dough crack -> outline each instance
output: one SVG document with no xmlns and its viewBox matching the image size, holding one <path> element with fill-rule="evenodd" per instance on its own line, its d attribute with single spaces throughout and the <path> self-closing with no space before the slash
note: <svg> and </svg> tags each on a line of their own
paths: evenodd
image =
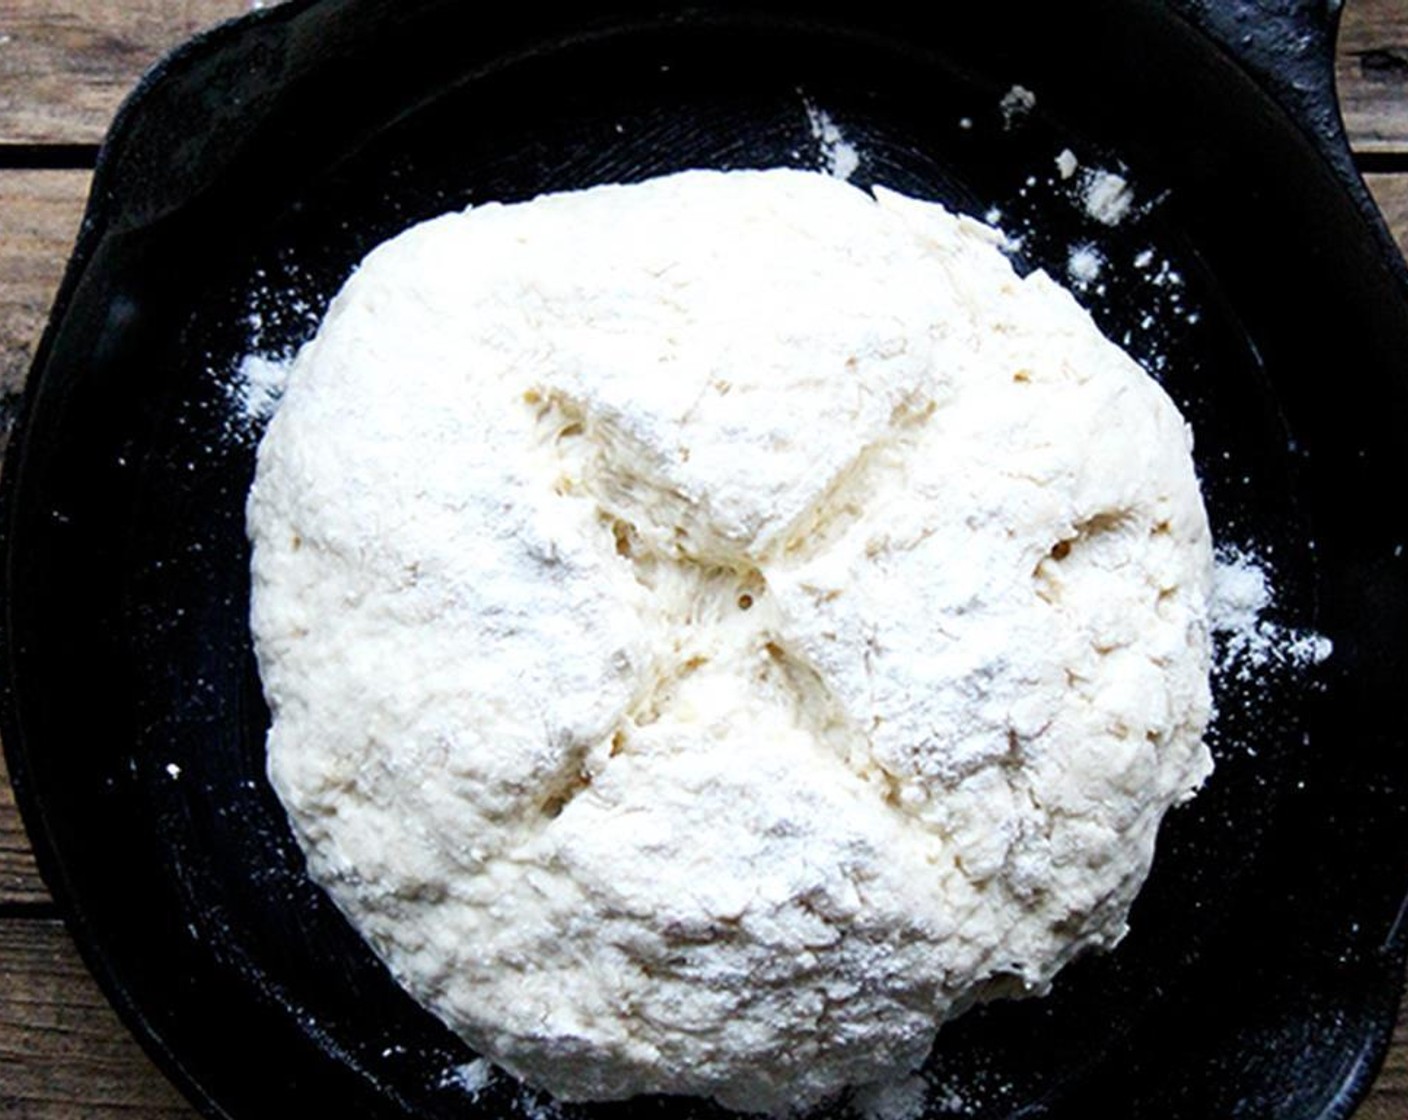
<svg viewBox="0 0 1408 1120">
<path fill-rule="evenodd" d="M 247 517 L 253 546 L 251 628 L 270 710 L 269 772 L 315 877 L 415 996 L 494 1062 L 567 1100 L 613 1100 L 644 1092 L 705 1095 L 745 1112 L 803 1111 L 858 1083 L 902 1076 L 923 1063 L 941 1023 L 981 998 L 1037 992 L 1084 946 L 1114 944 L 1149 865 L 1159 819 L 1206 775 L 1208 534 L 1181 417 L 1163 392 L 1045 275 L 1016 276 L 992 231 L 928 203 L 797 171 L 687 174 L 445 215 L 380 246 L 355 273 L 297 362 L 262 444 Z"/>
</svg>

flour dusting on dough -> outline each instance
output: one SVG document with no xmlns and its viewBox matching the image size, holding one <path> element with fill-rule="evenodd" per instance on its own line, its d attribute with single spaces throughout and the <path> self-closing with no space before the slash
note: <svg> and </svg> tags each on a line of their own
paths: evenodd
<svg viewBox="0 0 1408 1120">
<path fill-rule="evenodd" d="M 1184 422 L 1166 394 L 1043 272 L 1018 277 L 990 227 L 881 188 L 873 196 L 825 174 L 784 171 L 685 174 L 455 213 L 415 227 L 370 254 L 295 361 L 260 449 L 247 513 L 253 549 L 252 628 L 270 712 L 269 773 L 318 880 L 409 990 L 494 1063 L 563 1099 L 614 1099 L 654 1091 L 711 1096 L 732 1108 L 776 1112 L 826 1101 L 850 1085 L 899 1084 L 925 1061 L 941 1024 L 979 1000 L 1042 993 L 1070 959 L 1119 942 L 1164 814 L 1207 776 L 1212 550 Z"/>
</svg>

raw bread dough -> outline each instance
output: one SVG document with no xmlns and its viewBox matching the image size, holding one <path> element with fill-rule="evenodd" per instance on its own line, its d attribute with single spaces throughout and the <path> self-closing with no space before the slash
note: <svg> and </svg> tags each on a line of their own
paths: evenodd
<svg viewBox="0 0 1408 1120">
<path fill-rule="evenodd" d="M 316 878 L 414 996 L 498 1064 L 566 1099 L 617 1098 L 648 1091 L 711 1095 L 729 1107 L 776 1112 L 921 1064 L 943 1020 L 990 996 L 1039 992 L 1081 950 L 1115 944 L 1148 870 L 1161 817 L 1207 775 L 1209 534 L 1181 417 L 1164 392 L 1044 273 L 1018 278 L 987 228 L 932 204 L 806 172 L 689 173 L 453 214 L 419 225 L 373 251 L 294 365 L 284 400 L 262 443 L 247 517 L 254 546 L 252 624 L 270 710 L 269 771 Z"/>
</svg>

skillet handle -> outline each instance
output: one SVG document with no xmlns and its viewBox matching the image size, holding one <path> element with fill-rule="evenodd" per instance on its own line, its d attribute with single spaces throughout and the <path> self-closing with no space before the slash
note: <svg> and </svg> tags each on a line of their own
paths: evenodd
<svg viewBox="0 0 1408 1120">
<path fill-rule="evenodd" d="M 1171 6 L 1236 58 L 1315 141 L 1318 147 L 1347 181 L 1358 182 L 1347 138 L 1342 125 L 1335 85 L 1335 49 L 1343 0 L 1168 0 Z"/>
</svg>

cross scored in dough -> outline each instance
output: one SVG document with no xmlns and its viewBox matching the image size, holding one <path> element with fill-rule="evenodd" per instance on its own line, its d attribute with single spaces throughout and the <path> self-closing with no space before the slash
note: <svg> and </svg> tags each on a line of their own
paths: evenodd
<svg viewBox="0 0 1408 1120">
<path fill-rule="evenodd" d="M 1041 992 L 1075 954 L 1119 941 L 1165 812 L 1207 776 L 1209 535 L 1182 417 L 1163 391 L 1043 273 L 1018 278 L 986 228 L 931 204 L 798 171 L 687 174 L 453 214 L 413 228 L 368 256 L 293 367 L 286 396 L 263 441 L 249 505 L 255 641 L 270 711 L 269 769 L 313 874 L 413 995 L 495 1062 L 566 1099 L 611 1099 L 652 1091 L 710 1095 L 732 1108 L 780 1112 L 919 1065 L 943 1022 L 980 999 Z"/>
</svg>

